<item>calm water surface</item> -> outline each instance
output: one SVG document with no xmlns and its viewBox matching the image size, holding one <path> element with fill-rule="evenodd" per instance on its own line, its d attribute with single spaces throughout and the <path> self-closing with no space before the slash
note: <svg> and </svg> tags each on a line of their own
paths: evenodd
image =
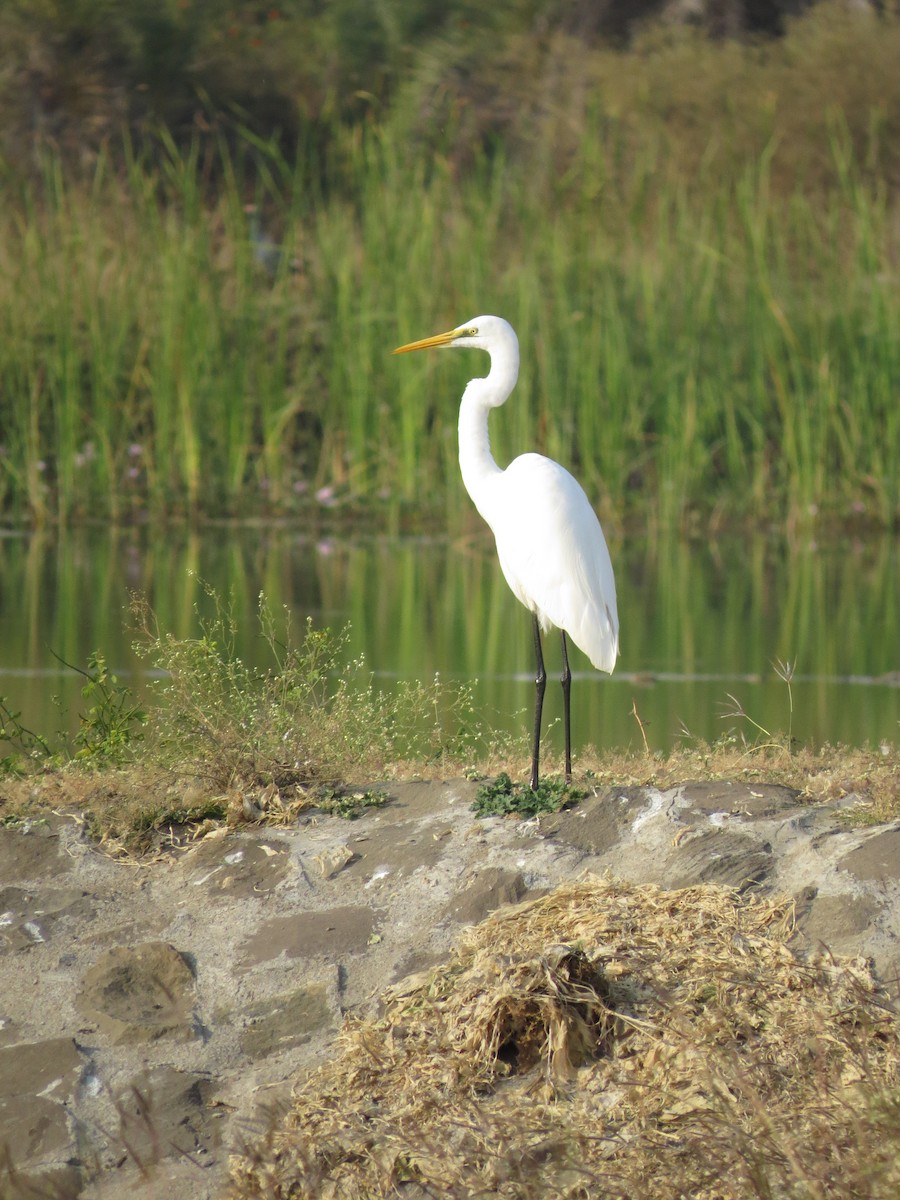
<svg viewBox="0 0 900 1200">
<path fill-rule="evenodd" d="M 0 692 L 28 725 L 42 732 L 77 727 L 81 679 L 53 656 L 82 667 L 96 648 L 140 694 L 147 690 L 146 664 L 134 653 L 127 609 L 131 593 L 146 595 L 164 631 L 182 637 L 199 633 L 198 612 L 210 611 L 201 580 L 234 597 L 242 657 L 253 662 L 263 654 L 255 615 L 259 593 L 294 612 L 298 631 L 309 614 L 318 625 L 350 629 L 347 659 L 363 654 L 380 687 L 391 688 L 398 679 L 476 680 L 475 699 L 487 725 L 518 731 L 528 725 L 533 694 L 530 619 L 503 582 L 489 536 L 475 526 L 453 538 L 317 537 L 296 528 L 219 526 L 201 531 L 84 529 L 58 536 L 9 533 L 0 536 Z M 574 650 L 573 722 L 576 745 L 641 746 L 636 708 L 651 746 L 665 750 L 689 734 L 712 740 L 733 729 L 755 736 L 751 722 L 735 715 L 731 695 L 756 722 L 773 732 L 791 729 L 800 741 L 875 744 L 900 741 L 900 554 L 896 538 L 789 543 L 762 537 L 714 542 L 645 541 L 611 545 L 618 586 L 622 653 L 614 676 L 601 676 Z M 545 712 L 551 721 L 561 714 L 559 691 L 550 681 Z M 548 673 L 558 673 L 558 638 L 551 636 L 545 646 Z M 772 664 L 794 664 L 792 697 Z M 562 742 L 558 720 L 549 738 Z"/>
</svg>

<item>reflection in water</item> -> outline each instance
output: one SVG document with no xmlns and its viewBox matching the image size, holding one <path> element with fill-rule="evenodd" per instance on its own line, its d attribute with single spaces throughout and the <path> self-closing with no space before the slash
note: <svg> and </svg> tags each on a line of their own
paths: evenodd
<svg viewBox="0 0 900 1200">
<path fill-rule="evenodd" d="M 181 638 L 198 633 L 198 613 L 210 610 L 201 580 L 234 599 L 242 657 L 252 662 L 263 652 L 255 615 L 260 591 L 273 607 L 288 605 L 299 631 L 306 615 L 337 630 L 350 623 L 349 658 L 362 653 L 382 687 L 402 679 L 477 680 L 476 697 L 487 725 L 524 732 L 530 718 L 532 653 L 529 619 L 503 581 L 489 537 L 475 526 L 453 539 L 319 539 L 295 528 L 259 525 L 186 530 L 78 530 L 61 535 L 0 536 L 0 691 L 31 727 L 43 732 L 75 726 L 81 680 L 54 657 L 84 668 L 89 652 L 99 648 L 124 679 L 144 691 L 146 665 L 134 653 L 127 609 L 130 593 L 146 594 L 163 630 Z M 900 638 L 896 622 L 900 560 L 895 540 L 793 545 L 760 537 L 708 543 L 671 541 L 611 546 L 618 586 L 623 651 L 615 675 L 601 676 L 573 649 L 573 745 L 640 746 L 643 742 L 631 709 L 635 704 L 652 747 L 668 749 L 687 732 L 712 741 L 732 728 L 755 734 L 748 723 L 732 716 L 731 693 L 752 717 L 772 732 L 787 731 L 790 719 L 788 689 L 772 665 L 780 660 L 794 664 L 793 732 L 801 741 L 875 744 L 900 740 Z M 545 712 L 560 717 L 561 701 L 550 681 Z M 547 640 L 548 673 L 558 668 L 558 642 Z M 547 746 L 558 750 L 562 732 L 556 727 Z"/>
</svg>

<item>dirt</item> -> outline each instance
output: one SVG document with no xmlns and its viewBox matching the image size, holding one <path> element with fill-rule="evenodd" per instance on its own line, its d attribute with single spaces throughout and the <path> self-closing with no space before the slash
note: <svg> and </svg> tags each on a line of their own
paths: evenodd
<svg viewBox="0 0 900 1200">
<path fill-rule="evenodd" d="M 647 788 L 606 789 L 562 813 L 528 821 L 477 817 L 470 811 L 477 784 L 455 781 L 383 785 L 389 802 L 351 821 L 312 812 L 290 827 L 251 826 L 219 831 L 148 861 L 117 861 L 89 841 L 76 812 L 0 830 L 0 1188 L 2 1197 L 119 1198 L 213 1200 L 227 1188 L 228 1157 L 267 1127 L 305 1071 L 326 1059 L 345 1014 L 370 1012 L 385 987 L 446 957 L 462 927 L 587 873 L 672 888 L 699 882 L 795 898 L 794 946 L 871 957 L 882 980 L 894 981 L 900 968 L 899 829 L 894 826 L 846 829 L 839 804 L 811 805 L 786 787 L 692 782 L 664 791 Z"/>
</svg>

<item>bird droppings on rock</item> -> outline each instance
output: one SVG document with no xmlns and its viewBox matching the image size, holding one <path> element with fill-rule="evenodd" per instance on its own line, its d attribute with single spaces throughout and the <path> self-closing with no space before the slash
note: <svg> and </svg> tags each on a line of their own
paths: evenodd
<svg viewBox="0 0 900 1200">
<path fill-rule="evenodd" d="M 214 839 L 199 842 L 190 858 L 195 886 L 202 888 L 212 897 L 226 895 L 239 898 L 272 890 L 285 876 L 290 866 L 288 847 L 282 838 L 249 843 L 236 852 L 231 842 Z"/>
</svg>

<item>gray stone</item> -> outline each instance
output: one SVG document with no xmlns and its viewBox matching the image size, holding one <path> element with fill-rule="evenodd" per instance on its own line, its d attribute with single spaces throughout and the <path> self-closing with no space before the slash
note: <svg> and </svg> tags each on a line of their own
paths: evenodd
<svg viewBox="0 0 900 1200">
<path fill-rule="evenodd" d="M 858 879 L 870 881 L 897 881 L 900 870 L 900 829 L 890 828 L 870 836 L 860 847 L 846 855 L 839 864 L 842 868 L 853 873 Z"/>
<path fill-rule="evenodd" d="M 83 1195 L 83 1176 L 77 1165 L 69 1164 L 48 1168 L 24 1170 L 13 1162 L 0 1157 L 0 1195 L 5 1200 L 72 1200 Z"/>
<path fill-rule="evenodd" d="M 616 846 L 624 832 L 646 804 L 646 789 L 634 787 L 607 790 L 598 796 L 591 797 L 547 820 L 543 828 L 547 834 L 557 836 L 571 846 L 595 854 L 602 854 Z"/>
<path fill-rule="evenodd" d="M 861 936 L 869 929 L 884 908 L 871 897 L 843 893 L 834 895 L 817 895 L 797 922 L 798 931 L 812 944 L 824 944 L 837 953 L 849 953 L 859 944 Z"/>
<path fill-rule="evenodd" d="M 355 856 L 344 868 L 343 875 L 355 879 L 368 878 L 388 864 L 391 881 L 408 877 L 412 872 L 435 865 L 442 858 L 444 838 L 452 826 L 441 819 L 440 805 L 423 805 L 421 787 L 401 785 L 397 790 L 398 798 L 382 808 L 370 810 L 364 817 L 345 827 L 347 847 Z"/>
<path fill-rule="evenodd" d="M 670 887 L 685 887 L 697 883 L 713 883 L 743 891 L 762 882 L 772 870 L 774 859 L 770 847 L 753 838 L 718 829 L 711 829 L 685 840 L 677 849 L 671 860 Z"/>
<path fill-rule="evenodd" d="M 0 830 L 0 912 L 10 914 L 0 933 L 0 1105 L 0 1143 L 7 1142 L 20 1189 L 0 1167 L 1 1200 L 61 1194 L 69 1200 L 217 1200 L 224 1193 L 228 1147 L 270 1125 L 265 1105 L 286 1100 L 292 1085 L 329 1053 L 342 1012 L 372 1013 L 387 986 L 409 987 L 408 974 L 445 961 L 463 925 L 480 920 L 497 906 L 527 899 L 589 872 L 668 887 L 710 882 L 797 897 L 797 949 L 871 955 L 883 977 L 898 971 L 900 900 L 897 879 L 900 827 L 848 829 L 841 804 L 805 804 L 789 789 L 740 781 L 658 788 L 609 788 L 566 811 L 536 820 L 476 819 L 470 808 L 479 784 L 458 780 L 384 785 L 390 801 L 350 822 L 318 813 L 276 830 L 250 826 L 214 835 L 144 862 L 117 862 L 59 825 L 26 835 Z M 329 876 L 315 864 L 341 861 L 346 865 Z"/>
<path fill-rule="evenodd" d="M 232 839 L 212 839 L 199 845 L 191 860 L 193 883 L 212 898 L 241 898 L 268 893 L 285 877 L 290 863 L 289 844 L 282 838 L 264 838 L 254 841 L 248 837 L 239 844 Z"/>
<path fill-rule="evenodd" d="M 465 881 L 463 890 L 457 894 L 445 910 L 447 916 L 453 920 L 467 925 L 477 923 L 501 905 L 518 903 L 529 893 L 520 871 L 511 871 L 500 868 L 484 868 Z"/>
<path fill-rule="evenodd" d="M 726 813 L 753 819 L 772 817 L 797 808 L 800 804 L 798 791 L 782 785 L 766 784 L 748 784 L 744 782 L 725 780 L 723 781 L 686 782 L 681 789 L 684 798 L 694 810 L 709 813 Z"/>
<path fill-rule="evenodd" d="M 55 817 L 45 819 L 26 821 L 21 826 L 12 828 L 0 827 L 0 880 L 7 883 L 33 879 L 54 879 L 70 870 L 73 862 L 61 849 L 59 837 L 57 830 L 59 819 Z"/>
<path fill-rule="evenodd" d="M 162 942 L 148 942 L 134 947 L 124 946 L 108 950 L 86 973 L 77 1000 L 80 1011 L 95 1023 L 100 1033 L 114 1044 L 151 1041 L 167 1035 L 185 1038 L 195 1036 L 192 1020 L 194 977 L 183 956 L 172 946 Z"/>
<path fill-rule="evenodd" d="M 146 1173 L 167 1158 L 189 1157 L 199 1166 L 211 1165 L 221 1144 L 223 1111 L 212 1104 L 217 1088 L 210 1078 L 198 1073 L 181 1071 L 163 1064 L 120 1091 L 115 1098 L 115 1107 L 119 1117 L 119 1125 L 114 1138 L 140 1172 Z"/>
<path fill-rule="evenodd" d="M 93 911 L 91 896 L 79 889 L 70 889 L 5 887 L 0 892 L 0 954 L 24 950 L 45 942 L 53 936 L 57 922 L 66 917 L 89 919 Z"/>
<path fill-rule="evenodd" d="M 47 1183 L 40 1171 L 34 1176 L 32 1169 L 54 1164 L 55 1160 L 65 1156 L 71 1137 L 66 1106 L 72 1099 L 84 1061 L 71 1037 L 62 1037 L 44 1041 L 12 1045 L 0 1049 L 0 1185 L 0 1195 L 26 1194 L 29 1181 Z M 8 1163 L 6 1174 L 14 1178 L 4 1181 L 4 1161 Z M 15 1183 L 16 1171 L 24 1175 Z M 15 1168 L 9 1171 L 10 1161 Z"/>
<path fill-rule="evenodd" d="M 314 958 L 325 957 L 335 960 L 344 955 L 363 951 L 375 933 L 375 913 L 367 907 L 345 906 L 275 918 L 263 923 L 252 937 L 245 941 L 241 957 L 246 969 L 285 955 L 289 958 Z"/>
<path fill-rule="evenodd" d="M 327 988 L 321 984 L 312 984 L 286 994 L 275 996 L 248 1006 L 241 1014 L 243 1025 L 240 1037 L 241 1050 L 250 1058 L 255 1060 L 307 1042 L 316 1034 L 334 1024 L 328 998 Z"/>
</svg>

